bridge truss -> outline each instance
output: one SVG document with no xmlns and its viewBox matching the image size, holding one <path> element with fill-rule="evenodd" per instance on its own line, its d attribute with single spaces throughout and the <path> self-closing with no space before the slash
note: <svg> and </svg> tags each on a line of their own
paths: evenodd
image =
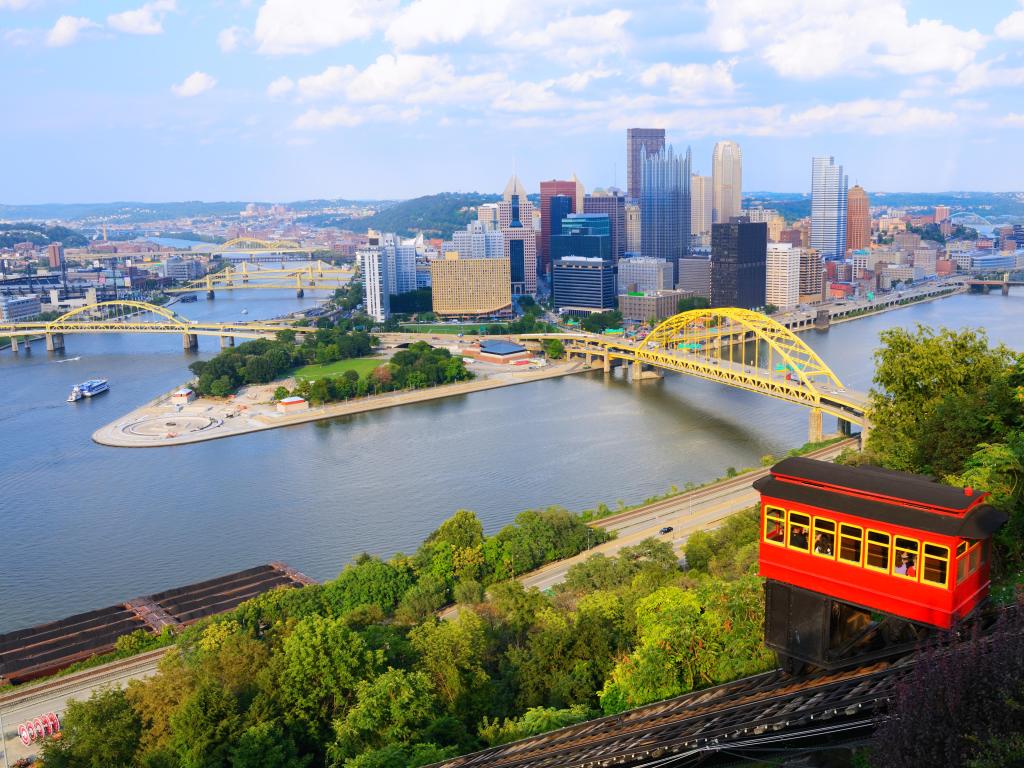
<svg viewBox="0 0 1024 768">
<path fill-rule="evenodd" d="M 352 267 L 336 267 L 320 260 L 301 267 L 267 268 L 242 262 L 238 268 L 229 267 L 176 288 L 165 289 L 167 293 L 188 293 L 204 291 L 210 296 L 219 290 L 281 289 L 294 290 L 300 295 L 306 290 L 334 290 L 346 284 L 355 275 Z"/>
</svg>

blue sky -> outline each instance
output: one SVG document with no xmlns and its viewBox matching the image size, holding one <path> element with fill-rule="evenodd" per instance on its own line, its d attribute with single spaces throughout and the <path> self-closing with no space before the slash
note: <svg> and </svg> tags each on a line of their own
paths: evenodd
<svg viewBox="0 0 1024 768">
<path fill-rule="evenodd" d="M 625 182 L 624 136 L 627 126 L 665 126 L 672 144 L 693 147 L 695 170 L 708 173 L 713 142 L 730 137 L 743 146 L 745 190 L 806 191 L 812 154 L 833 154 L 868 191 L 1020 190 L 1024 128 L 1024 0 L 961 2 L 888 0 L 654 0 L 642 4 L 613 0 L 258 0 L 248 2 L 0 0 L 0 91 L 3 95 L 0 203 L 128 200 L 237 199 L 285 200 L 318 197 L 406 197 L 446 190 L 499 191 L 514 167 L 531 190 L 542 179 L 578 175 L 588 188 Z"/>
</svg>

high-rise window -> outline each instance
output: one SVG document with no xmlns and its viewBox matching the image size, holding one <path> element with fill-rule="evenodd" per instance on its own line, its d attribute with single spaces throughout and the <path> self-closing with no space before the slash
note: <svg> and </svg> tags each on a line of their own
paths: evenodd
<svg viewBox="0 0 1024 768">
<path fill-rule="evenodd" d="M 812 161 L 812 192 L 810 244 L 828 261 L 845 257 L 847 234 L 847 179 L 843 172 L 843 166 L 835 163 L 834 157 L 815 157 Z"/>
<path fill-rule="evenodd" d="M 659 152 L 646 155 L 642 163 L 642 178 L 640 199 L 641 237 L 641 252 L 644 257 L 663 259 L 672 263 L 674 280 L 678 278 L 678 259 L 689 253 L 691 229 L 691 201 L 690 196 L 691 166 L 691 155 L 689 147 L 684 155 L 676 155 L 672 145 Z"/>
</svg>

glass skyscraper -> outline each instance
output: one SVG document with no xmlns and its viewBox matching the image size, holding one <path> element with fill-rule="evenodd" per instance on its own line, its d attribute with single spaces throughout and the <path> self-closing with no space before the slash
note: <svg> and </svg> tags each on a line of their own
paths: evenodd
<svg viewBox="0 0 1024 768">
<path fill-rule="evenodd" d="M 847 234 L 847 179 L 843 171 L 843 166 L 836 164 L 833 157 L 813 157 L 812 162 L 812 192 L 810 244 L 826 261 L 845 258 Z"/>
<path fill-rule="evenodd" d="M 641 252 L 644 257 L 663 259 L 672 263 L 674 280 L 678 279 L 678 260 L 689 253 L 691 233 L 691 153 L 688 147 L 684 155 L 676 155 L 671 145 L 661 151 L 645 155 L 642 160 L 640 204 L 641 224 Z"/>
</svg>

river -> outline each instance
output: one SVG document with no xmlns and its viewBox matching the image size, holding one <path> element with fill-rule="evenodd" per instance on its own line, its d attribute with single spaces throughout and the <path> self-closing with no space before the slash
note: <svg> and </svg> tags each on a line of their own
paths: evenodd
<svg viewBox="0 0 1024 768">
<path fill-rule="evenodd" d="M 179 336 L 67 336 L 67 356 L 81 359 L 60 363 L 36 341 L 31 355 L 0 351 L 0 532 L 0 633 L 273 560 L 282 560 L 316 578 L 329 579 L 362 550 L 383 556 L 413 549 L 442 520 L 460 507 L 476 511 L 489 533 L 510 522 L 523 509 L 558 504 L 577 511 L 599 503 L 633 503 L 689 481 L 699 482 L 721 475 L 727 467 L 753 466 L 766 454 L 780 454 L 806 440 L 807 410 L 715 384 L 672 375 L 636 386 L 596 372 L 192 445 L 154 449 L 118 449 L 92 444 L 91 432 L 188 378 L 188 362 L 217 352 L 217 339 L 201 338 L 199 355 L 183 353 Z M 992 340 L 1023 347 L 1024 292 L 1007 297 L 963 295 L 841 324 L 804 336 L 850 388 L 866 389 L 871 383 L 872 355 L 881 329 L 915 324 L 986 327 Z M 173 307 L 192 319 L 246 319 L 271 317 L 315 302 L 286 292 L 250 291 Z M 111 379 L 111 392 L 73 405 L 63 402 L 73 384 L 95 375 Z"/>
</svg>

